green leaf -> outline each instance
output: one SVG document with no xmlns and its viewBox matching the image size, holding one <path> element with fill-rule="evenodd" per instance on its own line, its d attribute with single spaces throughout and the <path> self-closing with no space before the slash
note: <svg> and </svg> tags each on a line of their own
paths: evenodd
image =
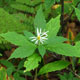
<svg viewBox="0 0 80 80">
<path fill-rule="evenodd" d="M 80 41 L 76 42 L 76 45 L 74 46 L 80 54 Z"/>
<path fill-rule="evenodd" d="M 0 80 L 6 80 L 6 74 L 7 76 L 6 69 L 2 67 L 0 67 L 0 68 Z"/>
<path fill-rule="evenodd" d="M 25 73 L 27 74 L 25 75 L 32 77 L 33 77 L 32 73 L 30 71 Z"/>
<path fill-rule="evenodd" d="M 64 73 L 63 75 L 59 74 L 58 74 L 60 78 L 60 80 L 80 80 L 74 76 L 72 72 L 68 72 L 70 73 Z"/>
<path fill-rule="evenodd" d="M 15 72 L 15 68 L 14 65 L 10 62 L 6 60 L 0 60 L 0 63 L 7 67 L 7 73 L 9 77 L 11 75 L 14 70 Z"/>
<path fill-rule="evenodd" d="M 43 1 L 41 0 L 16 0 L 16 2 L 28 5 L 32 7 L 33 7 L 37 4 L 41 3 Z"/>
<path fill-rule="evenodd" d="M 80 5 L 79 3 L 77 8 L 80 10 Z"/>
<path fill-rule="evenodd" d="M 0 60 L 0 64 L 2 64 L 8 68 L 9 67 L 14 65 L 10 62 L 6 60 Z"/>
<path fill-rule="evenodd" d="M 79 21 L 80 21 L 80 10 L 77 8 L 75 8 L 76 15 Z"/>
<path fill-rule="evenodd" d="M 55 2 L 55 0 L 45 0 L 45 5 L 46 9 L 51 8 L 51 7 Z"/>
<path fill-rule="evenodd" d="M 25 46 L 17 48 L 12 54 L 9 59 L 14 58 L 23 58 L 28 57 L 33 54 L 36 48 L 36 46 L 35 45 L 31 46 L 33 45 L 27 45 L 29 46 Z"/>
<path fill-rule="evenodd" d="M 47 43 L 48 44 L 61 43 L 68 40 L 66 39 L 68 38 L 66 38 L 59 36 L 56 36 L 48 38 Z"/>
<path fill-rule="evenodd" d="M 16 3 L 18 4 L 14 3 L 16 4 L 12 4 L 11 7 L 20 11 L 22 11 L 30 13 L 34 13 L 35 12 L 33 7 L 30 7 L 22 4 Z"/>
<path fill-rule="evenodd" d="M 60 60 L 61 61 L 57 61 L 49 63 L 43 66 L 40 70 L 38 74 L 39 75 L 50 72 L 54 71 L 61 70 L 67 67 L 70 63 L 66 61 Z"/>
<path fill-rule="evenodd" d="M 19 3 L 28 4 L 26 5 L 30 4 L 30 0 L 17 0 L 15 1 Z"/>
<path fill-rule="evenodd" d="M 80 57 L 80 53 L 78 52 L 77 48 L 69 44 L 61 43 L 55 43 L 52 45 L 47 45 L 46 48 L 47 49 L 50 51 L 55 52 L 55 53 L 67 56 L 78 57 Z M 75 53 L 76 53 L 76 54 L 75 55 Z"/>
<path fill-rule="evenodd" d="M 56 36 L 60 28 L 60 15 L 58 16 L 54 19 L 52 18 L 47 24 L 46 30 L 47 29 L 49 31 L 48 34 L 49 37 Z"/>
<path fill-rule="evenodd" d="M 27 39 L 30 40 L 30 36 L 31 37 L 35 36 L 31 33 L 32 32 L 24 31 L 24 34 Z"/>
<path fill-rule="evenodd" d="M 66 77 L 64 75 L 58 74 L 58 75 L 60 79 L 61 80 L 66 80 Z"/>
<path fill-rule="evenodd" d="M 26 29 L 26 26 L 22 25 L 15 17 L 11 15 L 3 9 L 1 7 L 0 10 L 0 33 L 11 31 L 21 32 Z"/>
<path fill-rule="evenodd" d="M 25 67 L 26 67 L 25 73 L 26 71 L 30 71 L 38 67 L 40 60 L 41 62 L 41 58 L 38 54 L 34 54 L 27 58 L 27 61 L 25 61 L 24 66 Z"/>
<path fill-rule="evenodd" d="M 23 69 L 18 69 L 18 73 L 21 75 L 28 76 L 32 77 L 32 73 L 30 71 L 26 72 L 25 73 Z M 24 64 L 23 65 L 24 67 Z"/>
<path fill-rule="evenodd" d="M 71 12 L 72 12 L 73 8 L 72 8 L 72 3 L 65 3 L 64 5 L 66 6 L 64 6 L 64 14 L 71 14 Z M 60 9 L 61 10 L 61 9 Z M 60 12 L 61 12 L 61 11 Z"/>
<path fill-rule="evenodd" d="M 29 43 L 26 38 L 26 37 L 21 34 L 19 34 L 15 32 L 6 32 L 8 33 L 4 33 L 0 34 L 0 36 L 4 38 L 11 43 L 16 45 L 19 46 L 23 46 L 28 44 Z"/>
<path fill-rule="evenodd" d="M 72 2 L 75 7 L 80 0 L 73 0 Z"/>
<path fill-rule="evenodd" d="M 43 57 L 46 52 L 46 50 L 44 46 L 40 45 L 39 47 L 38 45 L 38 49 L 41 56 Z"/>
<path fill-rule="evenodd" d="M 27 80 L 25 78 L 21 77 L 19 73 L 17 71 L 15 74 L 14 72 L 14 76 L 13 74 L 15 80 Z"/>
<path fill-rule="evenodd" d="M 80 33 L 78 33 L 75 38 L 74 41 L 77 42 L 75 41 L 80 41 Z"/>
<path fill-rule="evenodd" d="M 16 14 L 12 14 L 12 16 L 22 23 L 26 28 L 25 30 L 32 31 L 33 31 L 34 25 L 34 17 L 32 16 L 26 17 L 26 14 L 20 13 L 14 13 Z M 28 16 L 28 15 L 27 14 L 27 16 Z"/>
<path fill-rule="evenodd" d="M 18 65 L 18 70 L 24 67 L 24 65 L 23 67 L 25 59 L 23 59 L 23 61 L 22 59 Z"/>
<path fill-rule="evenodd" d="M 0 53 L 0 56 L 2 56 L 2 53 Z"/>
<path fill-rule="evenodd" d="M 7 68 L 7 72 L 8 76 L 11 76 L 12 72 L 16 71 L 15 70 L 14 66 L 11 66 Z"/>
<path fill-rule="evenodd" d="M 45 29 L 46 25 L 46 23 L 45 19 L 43 15 L 42 7 L 41 6 L 39 10 L 38 10 L 34 20 L 34 22 L 35 30 L 38 26 L 39 30 L 41 27 L 41 29 Z"/>
</svg>

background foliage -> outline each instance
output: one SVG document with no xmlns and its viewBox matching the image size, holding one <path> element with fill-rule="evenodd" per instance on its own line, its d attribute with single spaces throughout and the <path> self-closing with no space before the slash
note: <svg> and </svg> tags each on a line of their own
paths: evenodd
<svg viewBox="0 0 80 80">
<path fill-rule="evenodd" d="M 7 79 L 5 78 L 8 77 L 8 80 L 13 80 L 13 78 L 16 80 L 26 80 L 26 76 L 29 76 L 35 79 L 36 75 L 38 76 L 50 72 L 58 70 L 61 70 L 67 67 L 66 72 L 68 71 L 69 74 L 69 75 L 66 73 L 63 74 L 65 75 L 61 75 L 61 73 L 57 76 L 59 76 L 61 80 L 66 80 L 68 75 L 69 76 L 71 76 L 68 79 L 72 80 L 70 79 L 79 80 L 74 76 L 76 76 L 76 72 L 79 73 L 77 69 L 76 71 L 76 66 L 79 65 L 77 61 L 79 61 L 79 58 L 76 57 L 80 57 L 80 52 L 79 47 L 80 49 L 80 43 L 79 39 L 80 35 L 76 36 L 75 39 L 76 40 L 71 40 L 72 35 L 68 35 L 69 37 L 68 39 L 61 37 L 63 36 L 62 32 L 63 34 L 66 24 L 71 21 L 78 22 L 79 24 L 80 18 L 80 0 L 64 0 L 64 4 L 62 4 L 62 0 L 0 0 L 0 51 L 1 49 L 0 56 L 0 65 L 1 63 L 0 70 L 0 76 L 2 74 L 6 74 L 1 76 L 0 77 L 0 79 L 3 80 L 3 78 Z M 30 42 L 30 38 L 28 38 L 35 35 L 36 31 L 37 26 L 39 29 L 41 28 L 46 30 L 49 31 L 48 34 L 49 35 L 48 38 L 49 38 L 46 45 L 46 43 L 43 45 L 37 46 L 34 44 Z M 59 55 L 56 57 L 58 58 L 60 54 L 61 55 L 63 55 L 57 60 L 58 61 L 54 60 L 49 63 L 49 61 L 46 65 L 46 61 L 44 58 L 45 55 L 49 56 L 48 55 L 47 53 L 49 53 L 53 54 L 53 56 Z M 31 70 L 33 71 L 32 74 L 35 71 L 35 76 L 32 76 L 31 71 Z M 67 40 L 71 44 L 65 44 L 68 42 L 62 43 Z M 5 56 L 8 56 L 7 59 L 9 57 L 8 62 L 5 58 Z M 8 50 L 10 55 L 9 56 L 8 55 L 9 54 L 4 51 Z M 64 7 L 64 9 L 62 12 L 62 7 Z M 75 43 L 75 45 L 70 45 L 73 43 Z M 68 69 L 68 65 L 69 66 L 71 70 Z M 15 58 L 21 58 L 19 59 L 13 59 Z M 39 70 L 34 70 L 38 68 L 38 69 Z M 75 32 L 71 32 L 69 33 L 73 33 Z M 56 55 L 53 53 L 57 53 Z M 73 72 L 69 73 L 71 71 Z M 77 43 L 75 42 L 78 41 Z M 52 58 L 55 59 L 54 57 Z M 11 53 L 10 51 L 11 49 Z M 24 72 L 25 70 L 25 74 Z M 68 57 L 69 56 L 71 57 Z M 78 75 L 79 77 L 79 74 Z"/>
</svg>

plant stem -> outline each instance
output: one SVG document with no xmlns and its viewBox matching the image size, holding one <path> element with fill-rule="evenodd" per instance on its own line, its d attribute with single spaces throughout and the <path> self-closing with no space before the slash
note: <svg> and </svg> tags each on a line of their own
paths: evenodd
<svg viewBox="0 0 80 80">
<path fill-rule="evenodd" d="M 49 78 L 49 74 L 47 72 L 46 76 L 47 80 L 51 80 L 47 78 Z"/>
<path fill-rule="evenodd" d="M 48 57 L 45 55 L 43 59 L 43 63 L 45 66 L 46 62 L 45 57 Z M 45 76 L 47 80 L 50 80 L 48 79 L 49 75 L 49 74 L 47 72 Z"/>
<path fill-rule="evenodd" d="M 37 68 L 36 68 L 34 80 L 37 80 Z"/>
<path fill-rule="evenodd" d="M 80 77 L 75 71 L 75 76 L 80 79 Z"/>
<path fill-rule="evenodd" d="M 64 0 L 61 0 L 61 24 L 62 30 L 60 31 L 63 31 L 64 25 Z"/>
<path fill-rule="evenodd" d="M 70 57 L 71 65 L 72 63 L 72 69 L 74 73 L 75 71 L 75 66 L 76 58 L 74 57 Z"/>
</svg>

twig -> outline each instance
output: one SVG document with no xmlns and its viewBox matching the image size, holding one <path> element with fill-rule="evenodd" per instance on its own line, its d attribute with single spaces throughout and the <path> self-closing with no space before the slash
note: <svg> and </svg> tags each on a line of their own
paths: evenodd
<svg viewBox="0 0 80 80">
<path fill-rule="evenodd" d="M 68 70 L 74 74 L 78 79 L 80 79 L 80 75 L 77 74 L 76 71 L 72 71 L 69 67 Z"/>
<path fill-rule="evenodd" d="M 64 0 L 61 0 L 61 26 L 63 29 L 64 25 Z"/>
<path fill-rule="evenodd" d="M 64 24 L 68 21 L 69 21 L 75 11 L 74 8 L 73 10 L 69 16 L 68 15 L 67 19 L 64 20 Z M 80 0 L 76 5 L 75 7 L 77 8 L 80 3 Z"/>
<path fill-rule="evenodd" d="M 76 72 L 74 73 L 76 77 L 80 79 L 80 77 Z"/>
<path fill-rule="evenodd" d="M 36 68 L 34 80 L 37 80 L 37 68 Z"/>
</svg>

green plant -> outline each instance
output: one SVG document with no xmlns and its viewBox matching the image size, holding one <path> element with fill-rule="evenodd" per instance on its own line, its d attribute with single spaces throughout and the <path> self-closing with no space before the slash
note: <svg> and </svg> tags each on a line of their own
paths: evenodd
<svg viewBox="0 0 80 80">
<path fill-rule="evenodd" d="M 30 72 L 26 72 L 25 74 L 23 70 L 23 64 L 24 64 L 25 59 L 22 60 L 22 61 L 19 62 L 18 66 L 13 65 L 13 63 L 5 60 L 0 60 L 0 64 L 4 65 L 5 67 L 1 67 L 3 69 L 0 71 L 1 74 L 0 74 L 0 79 L 3 80 L 2 78 L 4 78 L 4 77 L 1 78 L 1 76 L 5 76 L 5 78 L 6 78 L 6 76 L 10 77 L 12 74 L 13 73 L 13 79 L 11 79 L 12 80 L 14 79 L 17 80 L 17 79 L 20 79 L 20 80 L 27 80 L 23 76 L 32 76 L 32 74 Z M 3 72 L 2 74 L 1 72 Z M 3 73 L 5 73 L 5 75 Z M 23 76 L 21 76 L 22 74 Z M 7 79 L 4 79 L 7 80 Z M 5 68 L 5 67 L 7 67 Z M 7 68 L 7 69 L 6 69 Z M 14 72 L 14 73 L 13 72 Z"/>
<path fill-rule="evenodd" d="M 21 75 L 25 76 L 29 74 L 29 76 L 32 76 L 29 71 L 34 70 L 35 70 L 35 75 L 34 80 L 36 80 L 37 76 L 48 73 L 49 72 L 61 70 L 68 67 L 71 63 L 73 73 L 75 72 L 75 68 L 77 59 L 76 57 L 80 57 L 80 49 L 79 51 L 80 46 L 80 42 L 78 38 L 80 37 L 80 35 L 75 36 L 75 40 L 71 40 L 71 35 L 70 33 L 70 38 L 69 40 L 61 36 L 59 36 L 58 31 L 61 35 L 60 31 L 62 27 L 63 29 L 64 22 L 68 22 L 70 19 L 74 19 L 74 15 L 79 21 L 80 19 L 80 15 L 79 17 L 80 11 L 79 7 L 80 9 L 79 1 L 77 0 L 73 0 L 73 2 L 62 4 L 60 4 L 60 0 L 47 0 L 43 1 L 39 0 L 13 0 L 9 2 L 7 2 L 4 0 L 4 3 L 2 0 L 0 6 L 1 7 L 3 8 L 0 8 L 0 33 L 1 38 L 0 41 L 3 46 L 3 41 L 4 43 L 4 45 L 10 44 L 16 45 L 17 47 L 13 53 L 11 55 L 8 60 L 12 59 L 13 58 L 19 58 L 22 60 L 18 66 L 19 67 L 16 67 L 11 63 L 5 60 L 0 61 L 0 63 L 6 66 L 7 68 L 7 73 L 9 77 L 12 73 L 16 80 L 18 79 L 21 80 L 25 80 L 25 78 L 21 76 Z M 54 53 L 59 54 L 57 55 L 68 56 L 71 60 L 71 62 L 69 62 L 64 56 L 65 60 L 61 59 L 60 61 L 60 59 L 56 61 L 50 62 L 51 63 L 41 65 L 44 59 L 44 55 L 50 54 L 48 52 L 52 53 L 54 56 Z M 73 46 L 69 44 L 64 43 L 64 41 L 76 42 L 75 43 L 75 45 Z M 57 6 L 55 5 L 58 5 L 55 10 L 52 10 L 51 7 Z M 69 75 L 71 75 L 70 78 L 70 79 L 75 77 L 74 76 L 73 77 L 71 72 Z M 65 20 L 64 16 L 65 14 L 66 15 L 68 16 Z M 60 76 L 63 80 L 65 79 L 66 80 L 66 76 L 64 79 L 62 76 Z M 64 5 L 64 10 L 61 12 L 61 8 L 62 10 Z M 41 8 L 38 10 L 39 6 Z M 61 18 L 63 20 L 60 20 L 60 16 Z M 11 45 L 7 46 L 9 47 Z M 63 0 L 66 1 L 68 0 Z M 7 6 L 5 3 L 6 2 Z M 60 24 L 61 21 L 61 26 Z M 4 8 L 4 4 L 5 6 Z M 37 11 L 37 15 L 36 13 Z M 45 17 L 44 15 L 45 13 Z M 4 16 L 4 20 L 3 18 Z M 45 19 L 46 17 L 46 21 Z M 25 71 L 24 69 L 25 67 Z M 77 79 L 76 77 L 75 79 Z M 64 12 L 64 15 L 63 14 Z M 60 15 L 61 14 L 61 17 Z M 53 17 L 55 18 L 52 18 Z"/>
<path fill-rule="evenodd" d="M 38 31 L 34 33 L 37 33 L 37 37 L 36 37 L 30 32 L 26 31 L 24 32 L 25 36 L 24 36 L 20 34 L 15 33 L 17 32 L 12 32 L 4 33 L 0 34 L 1 37 L 6 38 L 4 39 L 11 43 L 19 47 L 12 53 L 12 54 L 9 59 L 16 58 L 24 58 L 29 57 L 26 59 L 28 60 L 24 62 L 24 67 L 26 67 L 26 70 L 24 71 L 29 71 L 38 67 L 40 62 L 41 62 L 42 57 L 46 54 L 46 50 L 48 50 L 52 52 L 56 52 L 55 53 L 67 56 L 76 57 L 80 57 L 79 52 L 76 47 L 78 46 L 72 46 L 68 44 L 62 43 L 68 39 L 66 39 L 60 36 L 57 36 L 57 34 L 60 28 L 60 16 L 58 16 L 54 19 L 52 18 L 46 25 L 45 17 L 44 19 L 43 13 L 41 7 L 38 11 L 34 21 L 35 28 L 35 32 L 36 30 Z M 39 71 L 39 75 L 45 73 L 49 72 L 63 69 L 69 65 L 70 63 L 66 61 L 58 61 L 56 62 L 48 63 L 48 64 L 41 68 L 40 73 Z M 44 32 L 44 28 L 46 31 L 50 31 L 48 32 Z M 41 38 L 45 38 L 43 39 L 41 41 Z M 39 31 L 40 28 L 41 34 Z M 49 65 L 49 69 L 48 69 L 47 65 L 48 67 Z M 57 65 L 62 64 L 59 66 Z M 38 18 L 39 16 L 40 18 L 40 19 Z M 47 69 L 49 70 L 47 71 L 46 71 Z M 36 41 L 35 43 L 33 42 Z M 32 61 L 32 65 L 31 63 Z M 45 23 L 42 23 L 43 22 Z M 44 36 L 41 36 L 42 35 Z M 55 67 L 56 66 L 58 67 Z"/>
<path fill-rule="evenodd" d="M 68 73 L 64 73 L 64 75 L 59 74 L 60 80 L 80 80 L 78 78 L 74 77 L 74 75 L 70 72 Z"/>
</svg>

